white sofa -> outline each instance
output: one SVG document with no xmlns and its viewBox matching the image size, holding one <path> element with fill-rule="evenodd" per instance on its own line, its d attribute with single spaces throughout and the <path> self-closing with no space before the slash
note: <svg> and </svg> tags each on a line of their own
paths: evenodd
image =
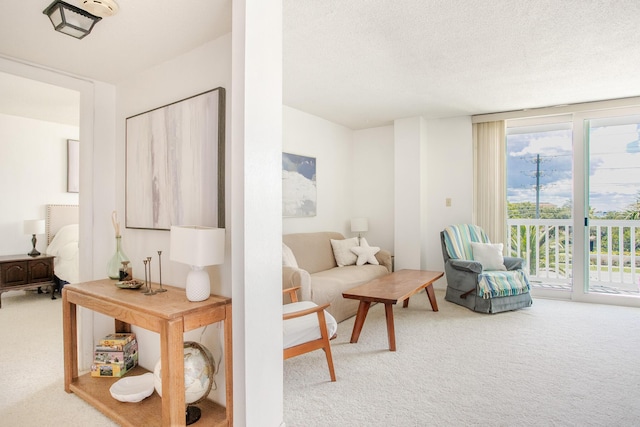
<svg viewBox="0 0 640 427">
<path fill-rule="evenodd" d="M 332 245 L 331 240 L 346 240 L 342 234 L 335 232 L 317 232 L 313 233 L 299 233 L 283 235 L 283 288 L 301 286 L 300 296 L 302 300 L 312 301 L 318 305 L 331 304 L 327 310 L 339 323 L 357 313 L 358 301 L 342 298 L 342 292 L 381 276 L 388 274 L 392 271 L 392 261 L 390 252 L 381 249 L 375 256 L 380 265 L 371 264 L 338 266 Z M 295 259 L 285 253 L 287 246 Z"/>
</svg>

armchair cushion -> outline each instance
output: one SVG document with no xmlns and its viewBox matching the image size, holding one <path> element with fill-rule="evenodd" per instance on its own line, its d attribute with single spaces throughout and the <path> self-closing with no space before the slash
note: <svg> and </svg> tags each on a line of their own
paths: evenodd
<svg viewBox="0 0 640 427">
<path fill-rule="evenodd" d="M 301 317 L 285 320 L 283 323 L 283 348 L 288 348 L 321 338 L 321 334 L 316 313 L 312 313 Z M 283 305 L 283 314 L 292 313 L 316 307 L 318 305 L 310 301 L 301 301 Z M 337 323 L 334 317 L 325 310 L 325 319 L 327 326 L 328 337 L 332 337 L 337 332 Z"/>
</svg>

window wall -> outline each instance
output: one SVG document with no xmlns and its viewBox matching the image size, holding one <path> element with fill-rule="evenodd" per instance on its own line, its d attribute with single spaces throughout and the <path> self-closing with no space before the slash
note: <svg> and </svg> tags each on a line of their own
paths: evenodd
<svg viewBox="0 0 640 427">
<path fill-rule="evenodd" d="M 506 186 L 508 255 L 526 258 L 534 296 L 548 296 L 583 301 L 640 306 L 640 99 L 603 102 L 537 110 L 535 115 L 524 111 L 473 117 L 474 122 L 506 120 Z"/>
</svg>

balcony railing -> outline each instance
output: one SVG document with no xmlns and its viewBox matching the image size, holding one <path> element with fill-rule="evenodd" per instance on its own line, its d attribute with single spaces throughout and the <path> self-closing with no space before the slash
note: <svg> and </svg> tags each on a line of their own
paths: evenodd
<svg viewBox="0 0 640 427">
<path fill-rule="evenodd" d="M 524 258 L 528 266 L 531 282 L 534 287 L 546 287 L 570 290 L 572 282 L 574 227 L 571 219 L 508 219 L 508 255 Z M 640 295 L 640 220 L 589 220 L 589 292 L 595 292 Z"/>
</svg>

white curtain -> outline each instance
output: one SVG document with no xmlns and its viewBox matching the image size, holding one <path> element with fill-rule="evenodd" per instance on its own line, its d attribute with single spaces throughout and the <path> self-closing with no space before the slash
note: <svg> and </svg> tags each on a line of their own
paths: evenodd
<svg viewBox="0 0 640 427">
<path fill-rule="evenodd" d="M 473 124 L 473 146 L 474 188 L 473 222 L 484 229 L 492 243 L 503 243 L 507 248 L 506 235 L 506 221 L 507 213 L 506 190 L 506 148 L 505 121 L 478 123 Z"/>
</svg>

